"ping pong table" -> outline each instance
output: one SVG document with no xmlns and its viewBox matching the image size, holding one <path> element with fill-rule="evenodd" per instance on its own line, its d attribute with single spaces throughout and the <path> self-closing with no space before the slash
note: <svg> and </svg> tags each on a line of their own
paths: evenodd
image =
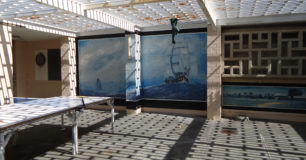
<svg viewBox="0 0 306 160">
<path fill-rule="evenodd" d="M 73 139 L 72 154 L 78 154 L 78 129 L 77 129 L 79 117 L 83 108 L 103 103 L 107 103 L 111 108 L 111 112 L 112 118 L 111 117 L 112 130 L 114 126 L 114 104 L 113 106 L 114 99 L 110 97 L 66 97 L 61 97 L 42 98 L 30 101 L 26 101 L 21 103 L 16 103 L 0 106 L 0 160 L 5 160 L 5 148 L 14 132 L 20 127 L 27 124 L 54 116 L 62 114 L 66 114 L 70 118 L 72 122 L 72 133 Z"/>
</svg>

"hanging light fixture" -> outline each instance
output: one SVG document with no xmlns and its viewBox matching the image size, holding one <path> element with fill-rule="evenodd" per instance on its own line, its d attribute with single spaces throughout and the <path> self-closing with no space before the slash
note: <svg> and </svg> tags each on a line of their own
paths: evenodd
<svg viewBox="0 0 306 160">
<path fill-rule="evenodd" d="M 172 30 L 172 43 L 175 44 L 175 38 L 174 40 L 175 35 L 179 32 L 179 28 L 177 26 L 178 19 L 177 18 L 173 18 L 171 19 L 170 19 Z"/>
</svg>

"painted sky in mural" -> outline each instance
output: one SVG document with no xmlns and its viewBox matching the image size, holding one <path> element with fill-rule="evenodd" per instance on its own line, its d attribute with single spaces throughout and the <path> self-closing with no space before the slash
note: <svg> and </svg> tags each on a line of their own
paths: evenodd
<svg viewBox="0 0 306 160">
<path fill-rule="evenodd" d="M 145 36 L 141 37 L 142 51 L 142 82 L 143 98 L 152 99 L 162 99 L 206 101 L 206 39 L 206 33 L 186 33 L 184 34 L 180 33 L 175 38 L 176 44 L 172 44 L 171 35 L 159 35 Z"/>
<path fill-rule="evenodd" d="M 124 98 L 125 96 L 125 66 L 127 59 L 127 47 L 126 40 L 123 36 L 119 38 L 91 39 L 78 41 L 79 71 L 79 86 L 81 95 L 102 96 L 111 96 L 115 97 Z"/>
<path fill-rule="evenodd" d="M 265 108 L 293 109 L 306 109 L 306 87 L 298 87 L 276 86 L 251 86 L 229 85 L 224 85 L 222 90 L 223 94 L 223 105 L 226 106 L 252 107 Z"/>
</svg>

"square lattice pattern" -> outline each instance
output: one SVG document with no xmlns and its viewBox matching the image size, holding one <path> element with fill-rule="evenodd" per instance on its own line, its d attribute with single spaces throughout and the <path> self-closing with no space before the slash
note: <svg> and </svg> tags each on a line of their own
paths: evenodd
<svg viewBox="0 0 306 160">
<path fill-rule="evenodd" d="M 120 7 L 106 8 L 102 9 L 102 11 L 112 15 L 118 17 L 125 19 L 141 27 L 148 27 L 157 25 L 170 24 L 169 19 L 174 18 L 172 17 L 178 18 L 180 23 L 206 21 L 206 17 L 195 0 L 171 0 L 173 1 L 154 3 L 141 4 L 128 7 Z"/>
<path fill-rule="evenodd" d="M 210 1 L 212 8 L 216 11 L 216 15 L 219 19 L 230 18 L 253 17 L 259 16 L 276 15 L 288 14 L 303 13 L 305 13 L 306 11 L 306 1 L 304 0 L 219 0 L 211 1 L 213 0 Z"/>
<path fill-rule="evenodd" d="M 286 31 L 276 30 L 274 31 L 265 31 L 239 32 L 225 33 L 223 36 L 223 48 L 224 70 L 223 76 L 226 77 L 275 77 L 306 77 L 306 30 L 288 30 Z"/>
</svg>

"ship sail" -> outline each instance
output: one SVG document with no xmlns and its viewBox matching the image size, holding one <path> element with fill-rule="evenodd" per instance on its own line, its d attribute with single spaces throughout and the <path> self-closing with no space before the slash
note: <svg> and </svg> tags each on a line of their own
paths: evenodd
<svg viewBox="0 0 306 160">
<path fill-rule="evenodd" d="M 190 70 L 190 59 L 189 50 L 187 44 L 178 42 L 177 43 L 173 45 L 170 55 L 169 54 L 170 59 L 170 63 L 171 69 L 173 76 L 169 76 L 165 81 L 167 83 L 174 83 L 183 82 L 188 83 L 188 77 Z"/>
<path fill-rule="evenodd" d="M 96 83 L 96 88 L 97 90 L 101 90 L 102 88 L 101 82 L 99 78 L 97 78 Z"/>
</svg>

